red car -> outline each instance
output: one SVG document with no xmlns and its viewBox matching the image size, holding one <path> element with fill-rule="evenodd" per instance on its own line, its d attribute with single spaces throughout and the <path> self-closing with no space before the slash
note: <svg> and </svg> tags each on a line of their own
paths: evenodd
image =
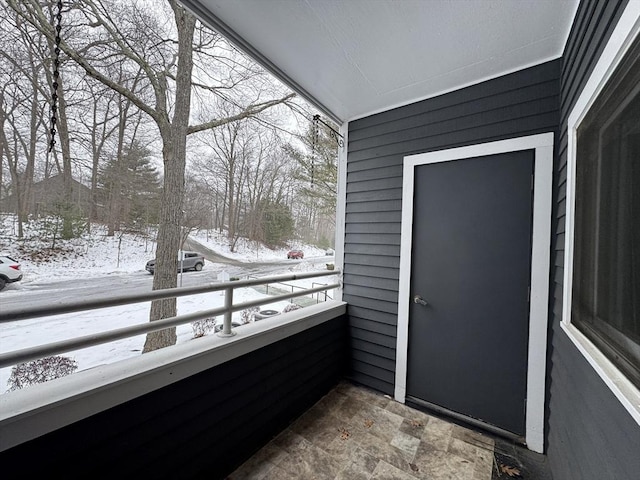
<svg viewBox="0 0 640 480">
<path fill-rule="evenodd" d="M 287 258 L 290 259 L 303 259 L 304 255 L 304 253 L 300 250 L 292 250 L 287 253 Z"/>
</svg>

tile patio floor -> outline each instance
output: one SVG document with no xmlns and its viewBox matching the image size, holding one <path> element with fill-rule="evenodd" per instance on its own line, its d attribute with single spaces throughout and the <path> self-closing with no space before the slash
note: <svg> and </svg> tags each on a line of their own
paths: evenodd
<svg viewBox="0 0 640 480">
<path fill-rule="evenodd" d="M 494 440 L 487 436 L 403 405 L 386 396 L 343 381 L 285 430 L 229 476 L 227 480 L 281 480 L 294 479 L 317 480 L 387 480 L 412 480 L 419 479 L 442 480 L 492 480 Z"/>
</svg>

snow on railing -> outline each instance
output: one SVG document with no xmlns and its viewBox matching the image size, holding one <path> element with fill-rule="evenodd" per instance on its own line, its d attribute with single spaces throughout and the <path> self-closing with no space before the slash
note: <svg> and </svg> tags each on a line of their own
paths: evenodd
<svg viewBox="0 0 640 480">
<path fill-rule="evenodd" d="M 161 299 L 174 298 L 205 293 L 225 291 L 225 306 L 216 308 L 144 323 L 103 332 L 8 352 L 0 354 L 0 368 L 57 354 L 80 348 L 84 348 L 138 335 L 160 330 L 219 315 L 224 315 L 223 329 L 216 335 L 227 338 L 236 334 L 231 327 L 232 313 L 267 303 L 267 299 L 262 298 L 233 305 L 233 294 L 236 289 L 332 275 L 340 275 L 340 270 L 298 273 L 207 284 L 194 287 L 182 287 L 152 291 L 145 294 L 136 294 L 122 295 L 93 300 L 85 300 L 34 307 L 24 307 L 0 312 L 0 323 L 5 323 L 35 318 L 111 307 Z M 284 300 L 325 291 L 341 287 L 338 282 L 269 297 L 268 303 Z"/>
</svg>

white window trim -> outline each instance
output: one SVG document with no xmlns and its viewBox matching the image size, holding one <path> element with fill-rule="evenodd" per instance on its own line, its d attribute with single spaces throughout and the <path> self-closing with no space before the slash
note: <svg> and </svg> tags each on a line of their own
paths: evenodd
<svg viewBox="0 0 640 480">
<path fill-rule="evenodd" d="M 405 403 L 407 374 L 411 264 L 414 182 L 414 169 L 420 165 L 525 150 L 535 150 L 531 280 L 531 294 L 529 319 L 528 366 L 526 401 L 525 438 L 528 449 L 543 454 L 544 444 L 544 417 L 549 283 L 553 158 L 553 133 L 547 133 L 409 156 L 404 158 L 403 183 L 398 321 L 395 391 L 395 400 Z"/>
<path fill-rule="evenodd" d="M 627 5 L 602 54 L 569 116 L 568 123 L 568 144 L 567 167 L 565 246 L 563 308 L 561 326 L 563 330 L 636 422 L 640 425 L 640 392 L 598 348 L 571 323 L 574 241 L 575 217 L 575 184 L 576 170 L 577 128 L 583 120 L 640 31 L 640 1 L 631 1 Z"/>
</svg>

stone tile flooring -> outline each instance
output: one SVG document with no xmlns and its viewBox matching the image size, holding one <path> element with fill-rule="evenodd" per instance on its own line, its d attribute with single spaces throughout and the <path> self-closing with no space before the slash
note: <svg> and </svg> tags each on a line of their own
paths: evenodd
<svg viewBox="0 0 640 480">
<path fill-rule="evenodd" d="M 386 396 L 343 381 L 278 436 L 229 476 L 227 480 L 281 480 L 294 479 L 317 480 L 412 480 L 419 479 L 442 480 L 492 480 L 494 440 L 487 436 L 403 405 Z"/>
</svg>

